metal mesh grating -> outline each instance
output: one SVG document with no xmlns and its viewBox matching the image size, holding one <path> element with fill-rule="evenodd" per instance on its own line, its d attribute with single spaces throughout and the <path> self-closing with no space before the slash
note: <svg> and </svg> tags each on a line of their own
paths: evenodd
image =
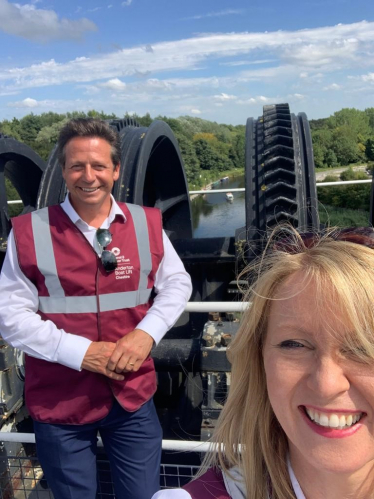
<svg viewBox="0 0 374 499">
<path fill-rule="evenodd" d="M 186 484 L 191 480 L 198 470 L 198 466 L 190 465 L 164 464 L 161 464 L 160 477 L 160 484 L 162 489 L 172 488 L 176 488 L 181 487 Z"/>
<path fill-rule="evenodd" d="M 36 457 L 0 458 L 0 468 L 2 472 L 0 479 L 0 499 L 53 499 L 53 495 L 48 486 L 47 482 L 43 477 L 43 472 Z M 188 483 L 197 471 L 199 467 L 193 465 L 161 464 L 160 473 L 160 484 L 162 489 L 180 487 Z M 109 499 L 115 497 L 113 487 L 109 463 L 106 459 L 97 459 L 98 479 L 98 488 L 97 499 Z"/>
</svg>

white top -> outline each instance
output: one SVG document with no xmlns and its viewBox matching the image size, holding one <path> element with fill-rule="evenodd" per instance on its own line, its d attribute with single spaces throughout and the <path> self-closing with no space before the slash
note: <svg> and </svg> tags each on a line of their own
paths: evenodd
<svg viewBox="0 0 374 499">
<path fill-rule="evenodd" d="M 38 309 L 38 295 L 37 290 L 33 283 L 24 275 L 19 266 L 13 233 L 11 230 L 8 240 L 7 250 L 0 277 L 0 332 L 3 339 L 13 346 L 34 357 L 48 361 L 59 363 L 75 370 L 80 370 L 83 359 L 91 341 L 86 338 L 78 336 L 57 328 L 52 321 L 45 321 L 36 313 Z M 151 335 L 157 345 L 165 334 L 175 323 L 183 311 L 192 291 L 191 280 L 180 259 L 163 230 L 164 256 L 156 273 L 154 287 L 157 294 L 152 305 L 143 319 L 136 327 Z M 84 235 L 92 246 L 96 230 L 81 219 L 72 206 L 67 195 L 61 206 L 72 221 Z M 108 217 L 102 224 L 101 228 L 108 228 L 117 215 L 127 219 L 112 196 L 112 206 Z"/>
<path fill-rule="evenodd" d="M 180 489 L 166 489 L 158 492 L 152 496 L 152 499 L 192 499 L 191 495 L 187 491 Z M 229 492 L 232 499 L 242 499 L 245 493 L 242 486 L 235 487 L 234 482 L 226 475 L 224 473 L 223 476 L 226 488 Z M 305 496 L 299 484 L 291 466 L 288 460 L 288 470 L 290 475 L 291 483 L 295 493 L 297 499 L 305 499 Z M 234 485 L 232 488 L 227 487 L 229 483 Z"/>
</svg>

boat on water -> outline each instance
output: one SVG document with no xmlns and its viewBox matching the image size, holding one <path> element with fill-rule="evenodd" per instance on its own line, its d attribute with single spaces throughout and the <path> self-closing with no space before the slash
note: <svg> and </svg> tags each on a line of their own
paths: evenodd
<svg viewBox="0 0 374 499">
<path fill-rule="evenodd" d="M 226 195 L 226 200 L 232 202 L 234 199 L 234 197 L 232 193 L 231 192 L 227 192 Z"/>
</svg>

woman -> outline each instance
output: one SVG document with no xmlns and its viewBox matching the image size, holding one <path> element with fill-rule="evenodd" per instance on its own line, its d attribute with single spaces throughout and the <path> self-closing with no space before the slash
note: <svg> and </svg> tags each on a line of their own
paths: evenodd
<svg viewBox="0 0 374 499">
<path fill-rule="evenodd" d="M 219 419 L 214 437 L 215 451 L 206 457 L 204 465 L 209 470 L 181 490 L 158 492 L 153 499 L 228 499 L 339 499 L 345 498 L 366 499 L 374 497 L 374 230 L 370 228 L 354 228 L 332 231 L 318 236 L 293 234 L 272 239 L 259 265 L 251 269 L 257 277 L 246 298 L 253 303 L 243 317 L 241 328 L 232 343 L 228 354 L 232 365 L 232 380 L 228 399 Z"/>
</svg>

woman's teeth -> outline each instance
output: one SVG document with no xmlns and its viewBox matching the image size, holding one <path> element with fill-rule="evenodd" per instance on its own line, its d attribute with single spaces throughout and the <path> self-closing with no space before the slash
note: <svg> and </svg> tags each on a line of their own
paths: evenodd
<svg viewBox="0 0 374 499">
<path fill-rule="evenodd" d="M 333 428 L 338 429 L 342 429 L 349 428 L 360 420 L 363 414 L 364 413 L 348 414 L 337 414 L 325 413 L 312 409 L 305 407 L 306 413 L 311 420 L 317 424 L 321 426 Z"/>
</svg>

